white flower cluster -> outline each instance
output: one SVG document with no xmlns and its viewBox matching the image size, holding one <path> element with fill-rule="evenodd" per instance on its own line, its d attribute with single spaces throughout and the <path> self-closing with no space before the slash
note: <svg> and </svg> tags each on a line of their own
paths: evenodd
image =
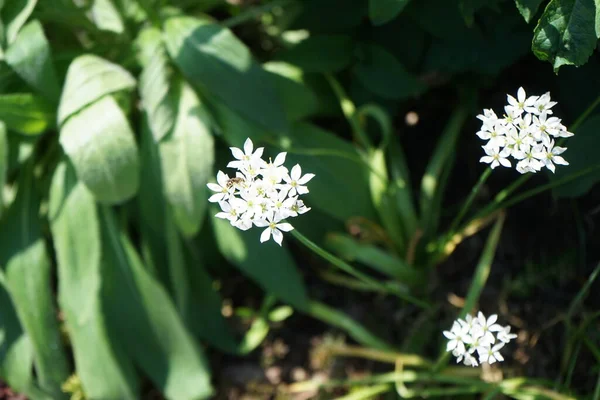
<svg viewBox="0 0 600 400">
<path fill-rule="evenodd" d="M 510 333 L 511 327 L 509 326 L 504 327 L 496 323 L 498 317 L 495 313 L 487 319 L 481 311 L 476 317 L 469 315 L 463 320 L 459 318 L 454 322 L 450 331 L 444 331 L 442 335 L 449 339 L 446 350 L 452 353 L 457 359 L 457 363 L 462 361 L 465 365 L 474 367 L 482 363 L 492 364 L 496 362 L 505 361 L 500 351 L 503 347 L 513 339 L 517 337 L 517 335 Z"/>
<path fill-rule="evenodd" d="M 551 100 L 549 92 L 540 96 L 526 96 L 525 90 L 521 87 L 518 91 L 516 100 L 512 95 L 507 95 L 508 103 L 504 108 L 505 114 L 503 118 L 498 118 L 492 109 L 485 109 L 482 115 L 476 117 L 483 122 L 481 129 L 477 134 L 481 139 L 487 140 L 486 144 L 482 146 L 486 154 L 479 161 L 490 164 L 492 169 L 498 166 L 512 167 L 508 157 L 517 160 L 516 169 L 523 174 L 529 172 L 535 173 L 545 167 L 554 173 L 556 164 L 569 165 L 560 154 L 564 152 L 567 148 L 555 146 L 554 138 L 573 136 L 557 117 L 550 117 L 553 113 L 551 109 L 557 103 Z"/>
<path fill-rule="evenodd" d="M 218 203 L 222 211 L 216 214 L 216 217 L 229 220 L 231 225 L 243 230 L 247 230 L 254 226 L 266 228 L 261 234 L 260 241 L 264 242 L 269 240 L 271 236 L 281 246 L 283 238 L 282 232 L 288 232 L 294 229 L 291 224 L 284 222 L 287 218 L 295 217 L 310 210 L 298 197 L 309 192 L 306 184 L 313 178 L 315 174 L 306 174 L 302 176 L 301 166 L 295 165 L 290 171 L 283 165 L 286 157 L 286 152 L 279 153 L 273 161 L 266 162 L 262 157 L 264 148 L 257 148 L 254 152 L 254 146 L 249 137 L 244 144 L 244 150 L 234 147 L 230 147 L 234 160 L 226 166 L 237 169 L 236 176 L 231 178 L 220 170 L 217 175 L 217 183 L 207 183 L 208 188 L 216 193 L 210 197 L 208 201 Z"/>
</svg>

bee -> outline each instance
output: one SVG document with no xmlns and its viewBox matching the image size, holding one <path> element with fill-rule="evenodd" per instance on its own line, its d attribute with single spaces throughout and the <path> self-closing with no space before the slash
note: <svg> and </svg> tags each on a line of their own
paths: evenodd
<svg viewBox="0 0 600 400">
<path fill-rule="evenodd" d="M 226 186 L 228 189 L 234 186 L 235 185 L 239 185 L 245 182 L 244 178 L 240 177 L 235 177 L 230 179 L 229 179 L 226 184 Z"/>
</svg>

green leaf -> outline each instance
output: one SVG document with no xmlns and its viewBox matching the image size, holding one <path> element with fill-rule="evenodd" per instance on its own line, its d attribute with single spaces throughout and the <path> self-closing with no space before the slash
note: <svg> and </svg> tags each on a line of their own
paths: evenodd
<svg viewBox="0 0 600 400">
<path fill-rule="evenodd" d="M 51 106 L 42 97 L 27 93 L 21 93 L 19 94 L 8 94 L 0 95 L 0 119 L 5 123 L 7 128 L 26 135 L 39 135 L 53 125 L 55 116 Z"/>
<path fill-rule="evenodd" d="M 28 166 L 22 173 L 17 196 L 0 224 L 0 265 L 4 271 L 6 287 L 13 301 L 19 319 L 33 347 L 35 369 L 41 386 L 57 399 L 64 398 L 60 385 L 68 378 L 68 369 L 54 308 L 51 283 L 51 267 L 42 234 L 39 216 L 40 200 L 35 192 L 32 167 Z"/>
<path fill-rule="evenodd" d="M 521 15 L 522 15 L 526 22 L 530 22 L 537 12 L 539 7 L 543 0 L 515 0 L 516 7 Z"/>
<path fill-rule="evenodd" d="M 175 122 L 177 111 L 173 95 L 170 90 L 171 84 L 170 80 L 172 73 L 168 65 L 168 59 L 162 46 L 155 47 L 154 54 L 148 62 L 141 74 L 140 79 L 140 95 L 146 112 L 148 117 L 148 123 L 156 141 L 162 140 L 172 129 Z"/>
<path fill-rule="evenodd" d="M 352 69 L 353 73 L 360 82 L 372 92 L 382 97 L 389 99 L 403 99 L 415 96 L 425 90 L 425 86 L 413 76 L 399 63 L 395 57 L 386 50 L 378 45 L 371 44 L 360 47 L 360 57 L 361 61 Z"/>
<path fill-rule="evenodd" d="M 288 127 L 283 108 L 268 74 L 254 61 L 250 52 L 230 31 L 211 21 L 187 17 L 174 17 L 167 20 L 164 26 L 164 39 L 169 53 L 176 64 L 190 83 L 209 92 L 223 101 L 225 105 L 240 113 L 244 117 L 277 132 L 285 131 Z"/>
<path fill-rule="evenodd" d="M 306 30 L 312 34 L 321 33 L 344 33 L 356 30 L 366 18 L 368 13 L 368 5 L 367 0 L 354 0 L 351 7 L 348 7 L 348 0 L 303 0 L 301 6 L 290 27 L 291 30 Z"/>
<path fill-rule="evenodd" d="M 281 139 L 283 150 L 288 152 L 287 161 L 290 165 L 300 164 L 304 173 L 313 173 L 317 176 L 310 181 L 310 196 L 307 200 L 307 205 L 317 207 L 322 211 L 344 222 L 350 218 L 359 216 L 374 219 L 376 214 L 371 201 L 369 186 L 369 172 L 364 161 L 354 146 L 329 132 L 307 123 L 298 123 L 293 126 L 291 134 Z M 340 199 L 349 199 L 353 201 L 340 201 Z"/>
<path fill-rule="evenodd" d="M 21 28 L 25 23 L 33 11 L 37 3 L 37 0 L 9 0 L 0 11 L 0 19 L 4 26 L 4 41 L 9 44 L 14 41 Z"/>
<path fill-rule="evenodd" d="M 322 73 L 328 73 L 337 72 L 345 68 L 353 61 L 354 40 L 349 35 L 316 35 L 309 37 L 293 47 L 279 53 L 276 57 L 277 60 L 283 61 L 296 66 L 307 72 Z"/>
<path fill-rule="evenodd" d="M 404 8 L 408 4 L 410 0 L 369 0 L 369 17 L 374 25 L 382 25 L 390 21 L 396 17 Z"/>
<path fill-rule="evenodd" d="M 187 236 L 192 236 L 198 232 L 205 217 L 208 194 L 206 185 L 212 174 L 214 158 L 214 142 L 209 130 L 209 117 L 204 106 L 189 85 L 181 81 L 178 96 L 178 113 L 173 131 L 169 136 L 162 140 L 159 147 L 162 165 L 165 194 L 168 204 L 172 207 L 175 220 L 181 232 Z"/>
<path fill-rule="evenodd" d="M 266 291 L 274 295 L 281 300 L 299 309 L 306 309 L 308 305 L 308 299 L 303 280 L 288 250 L 271 241 L 264 243 L 259 243 L 260 229 L 254 229 L 244 232 L 234 227 L 227 221 L 212 217 L 213 226 L 219 250 L 225 258 L 258 284 Z M 214 214 L 216 209 L 212 208 Z"/>
<path fill-rule="evenodd" d="M 568 149 L 562 156 L 569 162 L 569 166 L 557 166 L 555 174 L 550 174 L 550 181 L 556 181 L 599 164 L 596 150 L 600 144 L 600 135 L 598 135 L 598 129 L 600 126 L 600 115 L 595 115 L 584 122 L 577 130 L 575 136 L 567 139 L 567 145 Z M 553 189 L 555 196 L 560 197 L 573 198 L 581 196 L 587 193 L 594 185 L 600 181 L 600 172 L 597 171 L 593 173 L 586 174 L 571 182 L 558 186 Z"/>
<path fill-rule="evenodd" d="M 58 298 L 61 309 L 65 314 L 65 322 L 72 345 L 77 372 L 87 397 L 93 399 L 138 399 L 137 377 L 132 363 L 118 346 L 119 338 L 115 338 L 113 345 L 108 335 L 102 308 L 101 297 L 102 274 L 101 269 L 101 242 L 96 204 L 93 196 L 83 184 L 79 182 L 72 167 L 63 162 L 56 169 L 50 190 L 49 209 L 49 217 L 57 259 L 58 271 Z"/>
<path fill-rule="evenodd" d="M 282 100 L 288 120 L 292 122 L 311 116 L 317 113 L 320 108 L 319 99 L 317 95 L 306 83 L 303 71 L 297 67 L 283 62 L 270 62 L 263 65 L 265 69 L 271 75 L 276 88 Z"/>
<path fill-rule="evenodd" d="M 6 125 L 0 120 L 0 217 L 4 211 L 4 187 L 5 187 L 9 161 L 8 157 L 9 149 L 9 145 L 7 135 Z"/>
<path fill-rule="evenodd" d="M 558 72 L 559 68 L 564 65 L 571 65 L 580 66 L 584 64 L 595 49 L 599 32 L 596 32 L 596 26 L 600 11 L 596 9 L 595 0 L 551 0 L 540 19 L 534 31 L 534 36 L 532 44 L 533 53 L 541 60 L 548 61 L 553 65 L 554 72 Z"/>
<path fill-rule="evenodd" d="M 60 143 L 72 162 L 79 178 L 90 190 L 98 201 L 110 204 L 120 203 L 134 196 L 138 190 L 139 182 L 139 162 L 137 148 L 132 131 L 125 116 L 115 101 L 111 96 L 107 96 L 89 106 L 70 118 L 64 125 L 60 133 Z"/>
<path fill-rule="evenodd" d="M 6 61 L 20 77 L 49 100 L 53 102 L 58 102 L 60 91 L 59 85 L 52 59 L 50 46 L 46 38 L 41 24 L 37 20 L 29 23 L 20 31 L 17 37 L 6 52 L 5 57 Z"/>
<path fill-rule="evenodd" d="M 133 88 L 136 82 L 129 72 L 120 66 L 112 63 L 94 55 L 82 55 L 73 60 L 68 69 L 66 80 L 63 90 L 58 112 L 58 120 L 61 125 L 66 121 L 66 119 L 88 105 L 109 94 Z"/>
<path fill-rule="evenodd" d="M 143 172 L 141 181 L 139 201 L 141 232 L 144 251 L 144 257 L 154 270 L 157 277 L 164 284 L 183 307 L 179 306 L 180 314 L 184 307 L 182 317 L 192 333 L 200 338 L 207 340 L 210 344 L 225 352 L 236 353 L 237 347 L 233 334 L 227 325 L 221 312 L 222 299 L 212 286 L 212 280 L 200 260 L 188 254 L 185 249 L 168 211 L 163 193 L 162 174 L 158 146 L 146 126 L 142 129 L 141 152 L 141 168 Z M 186 282 L 182 281 L 183 272 Z M 185 271 L 176 273 L 172 270 Z"/>
<path fill-rule="evenodd" d="M 377 271 L 390 277 L 394 278 L 407 285 L 415 284 L 421 281 L 421 275 L 403 260 L 381 249 L 370 244 L 358 242 L 348 235 L 342 234 L 331 234 L 327 236 L 326 242 L 327 246 L 338 254 L 347 261 L 352 262 L 357 261 Z"/>
<path fill-rule="evenodd" d="M 117 227 L 114 214 L 110 208 L 102 207 L 100 211 L 100 220 L 103 248 L 103 281 L 109 283 L 102 286 L 105 311 L 110 328 L 119 339 L 124 348 L 136 362 L 137 366 L 147 373 L 153 382 L 164 394 L 167 398 L 188 400 L 211 397 L 212 391 L 208 367 L 204 359 L 203 353 L 187 331 L 167 293 L 160 283 L 149 274 L 129 240 Z"/>
<path fill-rule="evenodd" d="M 100 30 L 109 31 L 118 34 L 122 34 L 124 31 L 124 24 L 120 14 L 114 4 L 109 0 L 94 0 L 90 11 L 92 19 Z"/>
</svg>

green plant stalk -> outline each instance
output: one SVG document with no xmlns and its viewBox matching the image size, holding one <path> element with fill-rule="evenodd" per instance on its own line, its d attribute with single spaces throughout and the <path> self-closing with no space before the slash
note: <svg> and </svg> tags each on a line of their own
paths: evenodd
<svg viewBox="0 0 600 400">
<path fill-rule="evenodd" d="M 310 300 L 306 309 L 301 310 L 309 315 L 330 325 L 341 329 L 347 333 L 352 338 L 363 345 L 376 349 L 386 351 L 393 351 L 397 350 L 393 346 L 382 339 L 376 336 L 365 328 L 360 324 L 345 314 L 323 303 L 314 300 Z"/>
<path fill-rule="evenodd" d="M 377 386 L 366 387 L 361 389 L 355 390 L 351 393 L 347 395 L 337 398 L 337 400 L 356 400 L 371 399 L 376 398 L 377 395 L 388 392 L 392 389 L 392 386 L 388 384 L 375 385 Z"/>
<path fill-rule="evenodd" d="M 444 241 L 444 245 L 447 242 L 449 237 L 453 236 L 460 223 L 466 214 L 469 210 L 475 198 L 479 192 L 484 183 L 488 179 L 492 172 L 492 168 L 487 167 L 481 175 L 479 179 L 472 189 L 468 197 L 457 215 L 452 222 L 449 230 Z"/>
<path fill-rule="evenodd" d="M 463 307 L 458 317 L 463 318 L 474 308 L 487 281 L 496 250 L 501 234 L 504 221 L 506 215 L 500 214 L 489 235 L 478 263 Z M 451 355 L 452 354 L 444 350 L 433 369 L 436 372 L 446 365 Z"/>
<path fill-rule="evenodd" d="M 221 25 L 225 27 L 230 28 L 234 27 L 254 18 L 258 17 L 263 14 L 268 12 L 277 7 L 284 7 L 292 3 L 292 0 L 274 0 L 266 4 L 250 8 L 239 14 L 223 21 Z"/>
<path fill-rule="evenodd" d="M 294 237 L 313 252 L 340 269 L 370 285 L 375 288 L 383 289 L 387 293 L 392 294 L 404 300 L 422 308 L 427 309 L 431 307 L 430 304 L 422 300 L 416 298 L 404 292 L 393 285 L 386 283 L 382 284 L 377 280 L 363 273 L 337 257 L 323 249 L 302 234 L 296 229 L 290 231 Z"/>
</svg>

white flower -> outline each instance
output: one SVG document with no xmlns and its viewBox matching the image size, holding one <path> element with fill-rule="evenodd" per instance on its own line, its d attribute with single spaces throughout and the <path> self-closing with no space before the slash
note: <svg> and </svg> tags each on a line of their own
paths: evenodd
<svg viewBox="0 0 600 400">
<path fill-rule="evenodd" d="M 315 175 L 306 173 L 303 177 L 300 165 L 294 166 L 290 175 L 284 164 L 286 156 L 285 152 L 277 155 L 274 161 L 267 163 L 262 159 L 263 148 L 254 149 L 252 141 L 248 138 L 244 144 L 244 151 L 231 146 L 232 155 L 236 159 L 227 165 L 236 169 L 235 177 L 231 178 L 220 170 L 217 175 L 217 183 L 210 183 L 206 185 L 215 193 L 208 199 L 212 202 L 217 202 L 222 210 L 214 216 L 230 221 L 231 225 L 241 230 L 249 230 L 254 226 L 266 228 L 261 235 L 261 242 L 267 241 L 271 236 L 281 246 L 283 238 L 283 233 L 293 230 L 292 226 L 284 220 L 306 213 L 311 209 L 298 197 L 309 192 L 307 184 Z"/>
<path fill-rule="evenodd" d="M 568 162 L 564 158 L 560 156 L 566 149 L 562 147 L 554 147 L 554 141 L 552 140 L 550 144 L 547 148 L 543 147 L 533 154 L 533 156 L 542 162 L 550 171 L 555 172 L 555 164 L 562 165 L 568 165 Z"/>
<path fill-rule="evenodd" d="M 506 343 L 501 342 L 492 347 L 488 346 L 482 346 L 477 348 L 477 352 L 479 356 L 479 362 L 484 363 L 492 364 L 498 361 L 504 361 L 503 356 L 498 352 Z"/>
<path fill-rule="evenodd" d="M 484 149 L 487 156 L 481 157 L 480 162 L 491 164 L 491 168 L 493 169 L 500 165 L 507 167 L 511 167 L 511 162 L 506 158 L 510 155 L 511 149 L 506 147 L 502 150 L 497 146 L 482 146 Z"/>
<path fill-rule="evenodd" d="M 447 344 L 446 351 L 452 351 L 454 355 L 463 355 L 466 351 L 465 344 L 469 344 L 472 340 L 469 335 L 469 331 L 463 327 L 455 321 L 450 331 L 444 331 L 443 335 L 450 340 Z"/>
<path fill-rule="evenodd" d="M 516 338 L 517 336 L 516 334 L 512 334 L 510 333 L 511 329 L 510 325 L 502 328 L 502 330 L 498 332 L 497 336 L 498 340 L 499 340 L 504 343 L 509 343 L 511 340 Z"/>
<path fill-rule="evenodd" d="M 288 223 L 280 223 L 273 213 L 268 213 L 266 219 L 255 220 L 254 224 L 259 227 L 267 227 L 262 233 L 260 237 L 261 243 L 269 240 L 272 235 L 274 241 L 281 246 L 282 245 L 283 235 L 281 231 L 288 232 L 294 229 L 292 225 Z"/>
<path fill-rule="evenodd" d="M 538 98 L 537 96 L 526 97 L 526 93 L 524 89 L 520 87 L 517 93 L 517 99 L 510 95 L 507 95 L 507 99 L 509 106 L 517 115 L 521 115 L 525 110 L 526 107 L 530 107 L 534 106 Z"/>
<path fill-rule="evenodd" d="M 290 174 L 283 175 L 283 179 L 286 183 L 286 188 L 289 189 L 289 196 L 295 196 L 297 192 L 297 194 L 301 195 L 309 192 L 308 188 L 305 186 L 314 176 L 314 174 L 306 174 L 302 177 L 301 167 L 297 163 L 292 169 Z"/>
<path fill-rule="evenodd" d="M 483 342 L 495 343 L 495 338 L 492 332 L 502 331 L 503 327 L 496 323 L 498 316 L 495 314 L 491 315 L 487 320 L 482 312 L 479 312 L 477 318 L 478 324 L 474 326 L 473 330 L 477 337 L 481 337 Z"/>
<path fill-rule="evenodd" d="M 558 103 L 551 101 L 549 92 L 548 92 L 538 97 L 533 107 L 528 107 L 524 110 L 530 113 L 539 115 L 546 114 L 550 115 L 553 113 L 551 108 Z"/>
</svg>

